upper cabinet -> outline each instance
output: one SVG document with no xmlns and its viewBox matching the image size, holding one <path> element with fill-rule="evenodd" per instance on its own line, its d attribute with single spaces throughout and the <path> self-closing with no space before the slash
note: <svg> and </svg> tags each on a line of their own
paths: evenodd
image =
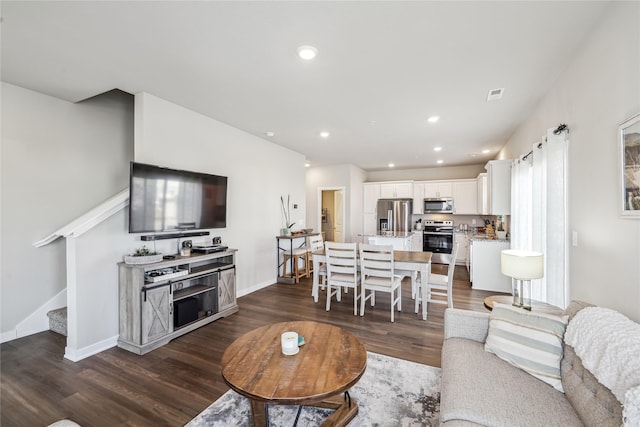
<svg viewBox="0 0 640 427">
<path fill-rule="evenodd" d="M 473 215 L 477 214 L 477 183 L 476 179 L 468 179 L 466 180 L 455 180 L 452 184 L 452 192 L 454 207 L 454 214 L 463 215 Z"/>
<path fill-rule="evenodd" d="M 414 182 L 413 189 L 413 204 L 412 211 L 413 209 L 413 214 L 420 215 L 424 214 L 424 187 L 425 183 L 421 182 Z"/>
<path fill-rule="evenodd" d="M 480 173 L 477 178 L 477 213 L 483 215 L 489 215 L 488 206 L 488 180 L 487 173 Z"/>
<path fill-rule="evenodd" d="M 453 197 L 453 183 L 450 181 L 430 181 L 424 183 L 424 198 L 436 198 Z"/>
<path fill-rule="evenodd" d="M 407 182 L 380 183 L 380 198 L 413 198 L 413 182 L 409 181 Z"/>
<path fill-rule="evenodd" d="M 381 198 L 380 194 L 381 188 L 379 183 L 363 183 L 363 213 L 368 213 L 375 214 L 376 210 L 377 200 Z"/>
<path fill-rule="evenodd" d="M 510 215 L 511 179 L 511 170 L 512 160 L 494 160 L 488 162 L 485 168 L 487 170 L 488 196 L 488 214 L 493 215 Z"/>
</svg>

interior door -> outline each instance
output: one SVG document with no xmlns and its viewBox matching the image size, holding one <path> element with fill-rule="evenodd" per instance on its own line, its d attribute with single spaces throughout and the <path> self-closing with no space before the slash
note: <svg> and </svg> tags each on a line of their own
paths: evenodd
<svg viewBox="0 0 640 427">
<path fill-rule="evenodd" d="M 334 216 L 335 220 L 334 225 L 334 242 L 344 242 L 343 227 L 344 222 L 343 213 L 343 203 L 344 193 L 342 190 L 334 191 Z"/>
</svg>

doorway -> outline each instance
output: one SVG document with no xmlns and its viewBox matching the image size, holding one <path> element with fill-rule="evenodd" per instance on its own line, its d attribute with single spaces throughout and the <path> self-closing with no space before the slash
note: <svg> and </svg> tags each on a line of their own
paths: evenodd
<svg viewBox="0 0 640 427">
<path fill-rule="evenodd" d="M 318 202 L 320 218 L 318 222 L 325 241 L 340 242 L 345 242 L 345 206 L 344 201 L 345 187 L 318 188 Z"/>
</svg>

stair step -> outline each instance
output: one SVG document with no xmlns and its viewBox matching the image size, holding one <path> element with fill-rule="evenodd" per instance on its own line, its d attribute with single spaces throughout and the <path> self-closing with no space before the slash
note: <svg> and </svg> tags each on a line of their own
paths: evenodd
<svg viewBox="0 0 640 427">
<path fill-rule="evenodd" d="M 51 330 L 64 336 L 67 336 L 67 307 L 64 307 L 50 311 L 46 314 L 49 318 L 49 325 Z"/>
</svg>

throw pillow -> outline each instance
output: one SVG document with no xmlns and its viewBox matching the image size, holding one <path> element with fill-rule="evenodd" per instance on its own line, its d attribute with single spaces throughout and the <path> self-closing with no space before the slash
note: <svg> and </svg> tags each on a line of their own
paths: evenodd
<svg viewBox="0 0 640 427">
<path fill-rule="evenodd" d="M 502 359 L 552 386 L 559 391 L 563 392 L 560 374 L 560 363 L 563 356 L 563 338 L 569 316 L 562 317 L 529 311 L 504 304 L 495 304 L 490 317 L 488 334 L 485 344 L 485 350 L 493 353 Z"/>
</svg>

